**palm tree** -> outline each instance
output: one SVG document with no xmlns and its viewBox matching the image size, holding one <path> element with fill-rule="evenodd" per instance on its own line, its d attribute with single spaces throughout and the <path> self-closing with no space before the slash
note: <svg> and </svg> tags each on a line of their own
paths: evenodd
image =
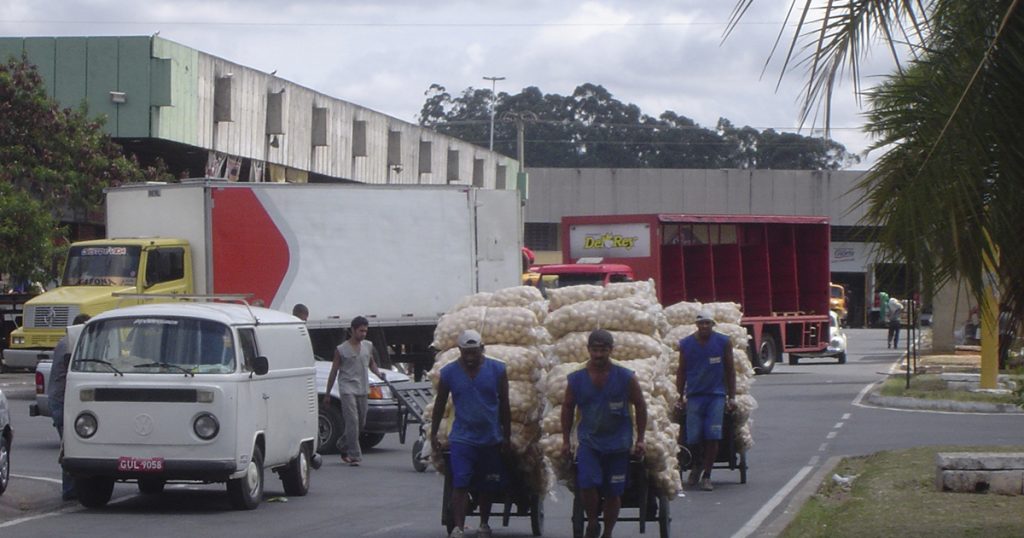
<svg viewBox="0 0 1024 538">
<path fill-rule="evenodd" d="M 859 184 L 865 193 L 860 203 L 867 205 L 865 224 L 881 227 L 877 238 L 886 258 L 902 260 L 928 284 L 937 286 L 951 279 L 963 279 L 980 301 L 991 278 L 1017 320 L 1024 314 L 1024 249 L 1019 245 L 1024 233 L 1024 108 L 1018 89 L 1024 78 L 1024 20 L 1017 0 L 968 1 L 958 0 L 857 0 L 817 2 L 804 0 L 802 9 L 792 0 L 789 14 L 796 17 L 796 27 L 785 53 L 783 72 L 801 67 L 807 70 L 801 120 L 823 111 L 827 130 L 833 89 L 844 68 L 850 70 L 857 94 L 865 96 L 869 106 L 867 130 L 877 138 L 872 148 L 885 151 Z M 893 53 L 895 69 L 882 84 L 861 93 L 858 63 L 874 40 L 881 39 Z M 738 0 L 728 28 L 731 32 L 754 0 Z M 900 63 L 898 49 L 910 53 L 906 66 Z"/>
</svg>

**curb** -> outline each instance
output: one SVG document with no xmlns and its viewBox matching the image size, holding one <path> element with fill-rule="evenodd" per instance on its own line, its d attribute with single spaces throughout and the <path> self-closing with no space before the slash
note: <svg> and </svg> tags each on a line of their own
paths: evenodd
<svg viewBox="0 0 1024 538">
<path fill-rule="evenodd" d="M 930 400 L 914 398 L 882 396 L 872 391 L 865 396 L 864 403 L 880 407 L 887 407 L 904 409 L 972 413 L 1024 414 L 1024 410 L 1012 404 L 998 404 L 978 402 L 966 402 L 950 400 Z"/>
</svg>

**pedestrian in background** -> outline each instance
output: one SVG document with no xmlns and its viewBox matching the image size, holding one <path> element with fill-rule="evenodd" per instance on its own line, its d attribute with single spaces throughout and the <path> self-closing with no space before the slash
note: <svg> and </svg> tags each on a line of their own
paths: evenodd
<svg viewBox="0 0 1024 538">
<path fill-rule="evenodd" d="M 369 328 L 369 321 L 364 316 L 357 316 L 350 324 L 350 337 L 336 348 L 330 373 L 328 378 L 327 391 L 323 398 L 323 406 L 331 406 L 331 391 L 336 378 L 338 382 L 344 429 L 339 440 L 342 461 L 352 466 L 359 466 L 362 456 L 359 441 L 360 435 L 365 425 L 367 410 L 367 398 L 369 390 L 368 370 L 374 372 L 382 381 L 386 378 L 378 368 L 375 358 L 376 351 L 372 343 L 366 339 Z"/>
<path fill-rule="evenodd" d="M 889 299 L 887 317 L 888 332 L 887 341 L 887 348 L 897 349 L 899 342 L 899 335 L 901 327 L 901 316 L 903 309 L 902 303 L 894 297 Z"/>
<path fill-rule="evenodd" d="M 676 383 L 680 394 L 679 407 L 685 411 L 686 441 L 694 455 L 687 484 L 691 489 L 699 483 L 702 490 L 712 491 L 711 474 L 722 436 L 722 427 L 725 411 L 735 410 L 735 372 L 731 344 L 728 336 L 714 331 L 715 322 L 710 312 L 704 310 L 696 318 L 697 332 L 679 341 L 679 364 Z"/>
<path fill-rule="evenodd" d="M 71 339 L 67 334 L 58 341 L 53 351 L 51 369 L 46 386 L 51 418 L 61 440 L 61 454 L 63 454 L 63 440 L 64 410 L 66 379 L 73 346 Z M 62 470 L 62 500 L 73 500 L 77 498 L 71 476 Z M 91 317 L 85 314 L 79 314 L 73 320 L 72 325 L 82 325 Z"/>
<path fill-rule="evenodd" d="M 560 416 L 563 435 L 562 452 L 566 459 L 571 458 L 571 435 L 577 408 L 579 412 L 575 458 L 577 487 L 587 516 L 586 538 L 597 538 L 600 532 L 599 515 L 600 498 L 604 498 L 603 522 L 605 526 L 603 536 L 610 537 L 618 518 L 622 495 L 626 487 L 630 450 L 640 457 L 646 452 L 644 438 L 647 421 L 646 404 L 635 374 L 632 370 L 613 364 L 611 359 L 614 343 L 612 334 L 605 330 L 594 330 L 588 337 L 589 359 L 584 368 L 569 374 Z M 630 404 L 635 410 L 637 438 L 634 446 Z"/>
<path fill-rule="evenodd" d="M 307 306 L 301 303 L 298 303 L 293 306 L 292 315 L 302 320 L 303 321 L 307 321 L 309 316 L 309 311 Z"/>
<path fill-rule="evenodd" d="M 478 500 L 480 524 L 477 534 L 478 538 L 489 538 L 492 534 L 488 523 L 493 496 L 502 488 L 504 474 L 502 456 L 510 451 L 511 422 L 506 369 L 504 363 L 484 356 L 484 343 L 480 334 L 473 330 L 463 330 L 458 337 L 459 359 L 441 368 L 432 414 L 431 443 L 433 450 L 440 451 L 437 433 L 445 414 L 449 393 L 454 406 L 454 420 L 448 437 L 452 480 L 451 500 L 453 525 L 449 538 L 463 538 L 468 507 L 468 492 L 471 485 L 479 493 Z"/>
</svg>

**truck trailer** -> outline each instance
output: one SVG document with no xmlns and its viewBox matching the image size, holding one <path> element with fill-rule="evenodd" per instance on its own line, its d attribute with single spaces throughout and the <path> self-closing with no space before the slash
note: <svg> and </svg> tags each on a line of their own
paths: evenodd
<svg viewBox="0 0 1024 538">
<path fill-rule="evenodd" d="M 829 342 L 829 222 L 827 217 L 803 216 L 695 215 L 689 214 L 639 214 L 598 216 L 568 216 L 561 219 L 563 263 L 572 264 L 581 259 L 600 258 L 603 263 L 629 265 L 638 280 L 654 279 L 661 303 L 665 305 L 686 301 L 739 303 L 743 312 L 742 324 L 750 335 L 751 359 L 759 373 L 769 373 L 785 352 L 797 355 L 823 353 Z"/>
<path fill-rule="evenodd" d="M 329 359 L 353 317 L 361 315 L 371 320 L 371 337 L 385 362 L 411 362 L 421 371 L 433 359 L 429 347 L 438 318 L 466 295 L 517 285 L 521 274 L 521 243 L 520 204 L 516 191 L 487 190 L 463 186 L 234 183 L 202 179 L 173 184 L 138 184 L 108 189 L 106 197 L 107 239 L 72 243 L 59 287 L 33 298 L 25 305 L 24 324 L 12 333 L 10 347 L 3 352 L 5 365 L 32 368 L 38 359 L 47 357 L 77 313 L 93 314 L 146 301 L 117 294 L 150 294 L 163 301 L 176 294 L 245 294 L 251 303 L 289 312 L 296 303 L 304 303 L 311 311 L 307 322 L 316 355 Z"/>
</svg>

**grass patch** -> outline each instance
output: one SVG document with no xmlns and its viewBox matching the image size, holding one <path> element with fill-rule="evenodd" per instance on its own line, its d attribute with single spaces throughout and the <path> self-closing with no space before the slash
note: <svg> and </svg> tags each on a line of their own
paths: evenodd
<svg viewBox="0 0 1024 538">
<path fill-rule="evenodd" d="M 1012 496 L 942 492 L 935 488 L 935 455 L 939 452 L 1020 452 L 1024 447 L 985 447 L 939 446 L 880 452 L 869 456 L 845 458 L 830 473 L 783 533 L 782 537 L 844 537 L 859 538 L 875 536 L 924 537 L 1020 537 L 1024 532 L 1024 496 Z M 856 476 L 850 488 L 835 484 L 832 479 L 833 474 Z"/>
<path fill-rule="evenodd" d="M 975 392 L 948 388 L 938 375 L 930 374 L 919 374 L 911 377 L 910 388 L 906 389 L 906 380 L 904 376 L 892 376 L 885 381 L 879 390 L 879 394 L 883 396 L 906 397 L 935 400 L 945 400 L 1005 404 L 1019 404 L 1018 397 L 1013 394 L 995 394 Z"/>
</svg>

